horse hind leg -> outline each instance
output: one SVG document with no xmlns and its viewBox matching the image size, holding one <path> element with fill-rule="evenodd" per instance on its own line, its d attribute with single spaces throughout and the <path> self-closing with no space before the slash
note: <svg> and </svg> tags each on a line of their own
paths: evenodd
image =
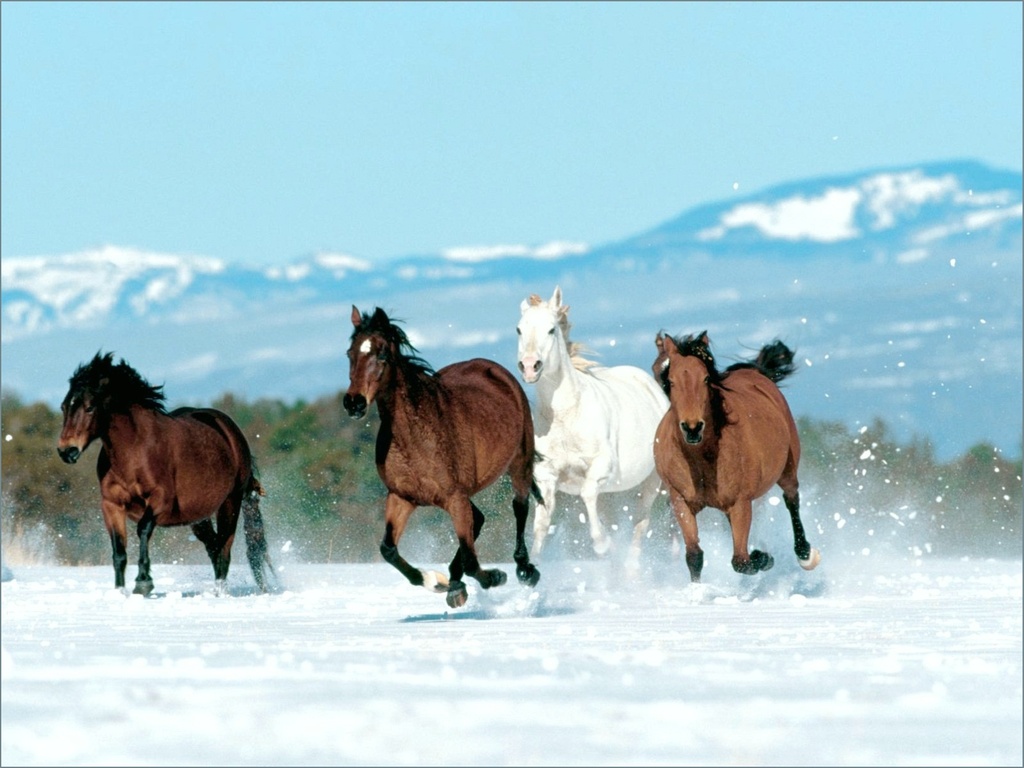
<svg viewBox="0 0 1024 768">
<path fill-rule="evenodd" d="M 527 498 L 515 496 L 512 502 L 516 528 L 516 543 L 514 553 L 514 558 L 517 568 L 517 577 L 520 582 L 532 588 L 539 582 L 540 572 L 530 561 L 529 551 L 525 542 L 525 533 L 526 523 L 529 511 L 529 504 Z"/>
<path fill-rule="evenodd" d="M 247 557 L 257 588 L 265 594 L 270 588 L 277 589 L 278 586 L 272 563 L 269 556 L 262 515 L 259 505 L 259 497 L 263 492 L 261 487 L 258 483 L 243 497 L 242 506 L 243 525 L 247 551 Z"/>
<path fill-rule="evenodd" d="M 660 494 L 661 481 L 659 476 L 655 470 L 648 478 L 643 481 L 637 494 L 638 519 L 634 526 L 630 548 L 625 561 L 626 572 L 634 576 L 639 572 L 641 555 L 645 539 L 649 534 L 653 504 Z"/>
<path fill-rule="evenodd" d="M 204 546 L 213 566 L 216 584 L 216 590 L 219 595 L 222 591 L 226 580 L 226 568 L 222 563 L 222 545 L 220 537 L 211 520 L 207 518 L 191 525 L 191 530 L 196 537 Z"/>
<path fill-rule="evenodd" d="M 790 515 L 794 536 L 794 550 L 800 565 L 804 570 L 813 570 L 820 563 L 821 557 L 819 549 L 811 547 L 806 537 L 804 527 L 801 520 L 799 510 L 800 506 L 799 491 L 795 489 L 790 491 L 784 490 L 783 495 L 784 502 Z"/>
</svg>

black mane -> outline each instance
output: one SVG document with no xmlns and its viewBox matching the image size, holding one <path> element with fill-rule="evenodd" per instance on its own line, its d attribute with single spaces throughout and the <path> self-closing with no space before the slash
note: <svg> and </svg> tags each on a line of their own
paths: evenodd
<svg viewBox="0 0 1024 768">
<path fill-rule="evenodd" d="M 106 409 L 117 412 L 126 411 L 130 406 L 136 405 L 166 414 L 163 386 L 152 386 L 138 372 L 122 359 L 117 365 L 113 364 L 113 352 L 103 355 L 98 352 L 89 363 L 79 365 L 69 380 L 69 391 L 64 403 L 69 403 L 75 396 L 89 392 L 102 401 Z"/>
<path fill-rule="evenodd" d="M 380 307 L 376 307 L 373 313 L 362 312 L 360 325 L 352 331 L 352 340 L 360 332 L 374 333 L 380 335 L 388 342 L 388 346 L 395 351 L 396 357 L 387 361 L 392 364 L 403 367 L 407 372 L 413 374 L 413 379 L 420 374 L 430 377 L 435 377 L 435 372 L 431 364 L 418 355 L 418 351 L 408 338 L 404 330 L 393 322 Z"/>
</svg>

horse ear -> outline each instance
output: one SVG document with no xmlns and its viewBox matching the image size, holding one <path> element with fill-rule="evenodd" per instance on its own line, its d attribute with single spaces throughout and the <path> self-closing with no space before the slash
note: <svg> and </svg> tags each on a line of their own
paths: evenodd
<svg viewBox="0 0 1024 768">
<path fill-rule="evenodd" d="M 373 327 L 378 327 L 378 324 L 386 326 L 390 324 L 390 320 L 384 310 L 380 307 L 376 307 L 371 320 Z"/>
<path fill-rule="evenodd" d="M 550 305 L 555 308 L 560 307 L 562 300 L 562 294 L 560 286 L 556 285 L 550 301 Z"/>
<path fill-rule="evenodd" d="M 658 331 L 654 341 L 655 345 L 659 352 L 664 352 L 663 345 L 664 339 L 664 335 L 662 331 Z"/>
<path fill-rule="evenodd" d="M 704 330 L 700 335 L 698 340 L 703 346 L 708 347 L 710 346 L 710 342 L 707 330 Z"/>
<path fill-rule="evenodd" d="M 521 314 L 525 314 L 530 305 L 529 299 L 523 299 L 520 305 Z"/>
<path fill-rule="evenodd" d="M 352 306 L 351 321 L 355 328 L 359 328 L 361 324 L 361 314 L 357 307 L 354 305 Z"/>
</svg>

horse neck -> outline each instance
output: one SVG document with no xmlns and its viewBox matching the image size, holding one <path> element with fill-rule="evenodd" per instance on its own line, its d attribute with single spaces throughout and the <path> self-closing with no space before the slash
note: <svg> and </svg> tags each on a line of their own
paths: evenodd
<svg viewBox="0 0 1024 768">
<path fill-rule="evenodd" d="M 402 431 L 415 419 L 419 408 L 413 403 L 409 393 L 410 388 L 419 387 L 425 396 L 430 396 L 431 381 L 424 381 L 427 377 L 403 366 L 394 366 L 391 384 L 377 394 L 376 400 L 380 419 L 393 433 L 396 423 Z"/>
<path fill-rule="evenodd" d="M 552 347 L 553 353 L 545 364 L 545 370 L 537 382 L 538 397 L 541 405 L 555 411 L 562 411 L 578 402 L 580 390 L 583 386 L 582 379 L 583 374 L 576 369 L 571 360 L 567 341 L 559 330 L 557 343 Z M 550 367 L 553 362 L 554 368 Z"/>
<path fill-rule="evenodd" d="M 101 440 L 112 462 L 116 464 L 118 459 L 131 454 L 135 448 L 146 441 L 158 416 L 157 412 L 138 405 L 131 405 L 127 412 L 116 412 L 109 415 L 107 428 L 101 436 Z"/>
</svg>

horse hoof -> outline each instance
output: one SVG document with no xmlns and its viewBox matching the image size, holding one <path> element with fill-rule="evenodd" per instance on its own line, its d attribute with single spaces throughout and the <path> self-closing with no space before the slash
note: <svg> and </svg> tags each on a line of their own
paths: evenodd
<svg viewBox="0 0 1024 768">
<path fill-rule="evenodd" d="M 146 581 L 136 581 L 133 593 L 146 597 L 150 595 L 154 588 L 154 583 L 150 580 Z"/>
<path fill-rule="evenodd" d="M 455 581 L 450 583 L 446 597 L 446 601 L 449 607 L 454 608 L 460 608 L 467 602 L 468 594 L 464 583 L 460 581 Z"/>
<path fill-rule="evenodd" d="M 820 564 L 821 558 L 820 552 L 816 548 L 812 548 L 807 560 L 797 560 L 802 568 L 809 571 L 814 569 Z"/>
<path fill-rule="evenodd" d="M 484 589 L 488 589 L 492 587 L 504 585 L 507 581 L 507 576 L 504 571 L 497 569 L 482 571 L 483 579 L 478 579 Z"/>
<path fill-rule="evenodd" d="M 757 570 L 763 572 L 771 569 L 774 564 L 774 559 L 770 554 L 755 550 L 752 554 L 751 559 Z"/>
<path fill-rule="evenodd" d="M 533 564 L 527 564 L 529 565 L 517 569 L 517 575 L 519 582 L 532 588 L 539 582 L 540 576 L 539 570 Z"/>
</svg>

